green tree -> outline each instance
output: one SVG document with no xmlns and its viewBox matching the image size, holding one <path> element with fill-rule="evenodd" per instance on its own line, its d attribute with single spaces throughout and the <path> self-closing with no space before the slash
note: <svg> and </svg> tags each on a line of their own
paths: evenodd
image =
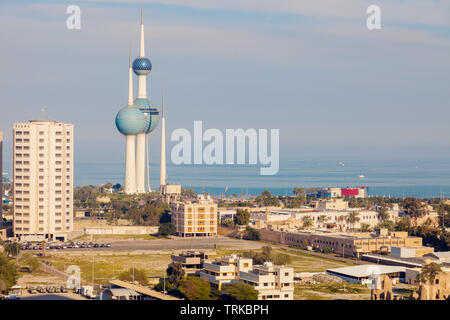
<svg viewBox="0 0 450 320">
<path fill-rule="evenodd" d="M 425 282 L 433 283 L 435 278 L 438 273 L 442 271 L 440 265 L 436 263 L 432 262 L 434 263 L 429 263 L 424 265 L 421 270 L 418 276 L 421 283 L 427 283 Z"/>
<path fill-rule="evenodd" d="M 424 205 L 421 200 L 413 197 L 408 197 L 403 201 L 403 205 L 409 216 L 413 219 L 415 226 L 417 226 L 417 219 L 423 216 L 426 212 L 425 206 Z"/>
<path fill-rule="evenodd" d="M 174 224 L 170 223 L 164 223 L 160 224 L 158 233 L 163 236 L 166 236 L 174 234 L 176 232 Z"/>
<path fill-rule="evenodd" d="M 388 219 L 389 218 L 389 214 L 388 212 L 389 208 L 387 204 L 384 204 L 378 207 L 378 216 L 379 218 L 382 222 Z"/>
<path fill-rule="evenodd" d="M 409 217 L 405 216 L 398 221 L 395 227 L 396 230 L 399 231 L 403 231 L 410 232 L 411 230 L 411 225 Z"/>
<path fill-rule="evenodd" d="M 250 213 L 246 208 L 245 210 L 241 209 L 237 209 L 236 212 L 236 214 L 234 216 L 234 224 L 237 225 L 247 225 L 250 221 Z"/>
<path fill-rule="evenodd" d="M 303 216 L 301 220 L 302 220 L 302 229 L 307 229 L 313 226 L 314 224 L 312 219 L 311 216 Z"/>
<path fill-rule="evenodd" d="M 318 221 L 322 224 L 326 222 L 327 220 L 327 216 L 325 215 L 321 215 L 318 217 Z"/>
<path fill-rule="evenodd" d="M 20 244 L 17 242 L 11 242 L 13 243 L 8 243 L 4 245 L 4 250 L 8 257 L 16 257 L 19 255 L 20 251 Z"/>
<path fill-rule="evenodd" d="M 258 296 L 258 291 L 252 286 L 251 285 L 240 282 L 238 283 L 231 284 L 229 285 L 225 285 L 222 290 L 223 290 L 222 294 L 220 298 L 222 300 L 257 300 Z"/>
<path fill-rule="evenodd" d="M 246 231 L 246 235 L 245 233 L 244 239 L 249 240 L 253 240 L 257 241 L 260 240 L 260 232 L 257 230 L 248 226 L 247 225 Z"/>
<path fill-rule="evenodd" d="M 359 212 L 353 211 L 352 211 L 348 213 L 346 217 L 346 222 L 351 225 L 352 225 L 352 229 L 356 223 L 360 221 L 359 214 Z"/>
<path fill-rule="evenodd" d="M 148 285 L 148 276 L 145 270 L 143 269 L 129 268 L 129 269 L 119 274 L 119 279 L 123 281 L 127 281 L 129 282 L 136 281 L 140 284 L 145 286 Z"/>
<path fill-rule="evenodd" d="M 174 287 L 178 287 L 180 284 L 185 275 L 185 272 L 181 263 L 173 262 L 172 263 L 168 265 L 168 267 L 166 271 L 168 278 L 169 283 Z"/>
<path fill-rule="evenodd" d="M 266 190 L 262 192 L 260 196 L 256 197 L 255 202 L 261 205 L 266 206 L 279 206 L 280 204 L 279 200 L 278 198 L 271 195 L 270 191 Z"/>
<path fill-rule="evenodd" d="M 0 253 L 0 293 L 6 293 L 9 289 L 11 287 L 15 285 L 17 281 L 18 276 L 17 271 L 17 267 L 14 262 L 9 260 L 7 256 L 1 252 Z"/>
<path fill-rule="evenodd" d="M 385 220 L 384 220 L 378 224 L 377 224 L 376 228 L 379 229 L 383 228 L 388 230 L 390 231 L 394 231 L 395 229 L 395 223 L 391 220 L 387 219 Z"/>
<path fill-rule="evenodd" d="M 181 191 L 181 195 L 185 197 L 186 198 L 195 198 L 196 196 L 196 192 L 192 189 L 182 189 Z"/>
<path fill-rule="evenodd" d="M 179 289 L 186 299 L 191 300 L 210 300 L 211 287 L 207 280 L 194 276 L 189 276 L 182 280 L 180 284 Z"/>
<path fill-rule="evenodd" d="M 366 223 L 362 223 L 360 229 L 361 232 L 369 232 L 371 229 L 370 225 Z"/>
</svg>

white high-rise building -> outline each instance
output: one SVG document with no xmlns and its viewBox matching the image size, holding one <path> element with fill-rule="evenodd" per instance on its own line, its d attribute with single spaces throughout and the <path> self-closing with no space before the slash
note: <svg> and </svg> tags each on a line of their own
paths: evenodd
<svg viewBox="0 0 450 320">
<path fill-rule="evenodd" d="M 14 124 L 13 135 L 13 170 L 14 192 L 14 234 L 22 240 L 41 241 L 45 239 L 62 240 L 67 240 L 73 229 L 73 125 L 49 120 L 43 109 L 38 119 Z"/>
</svg>

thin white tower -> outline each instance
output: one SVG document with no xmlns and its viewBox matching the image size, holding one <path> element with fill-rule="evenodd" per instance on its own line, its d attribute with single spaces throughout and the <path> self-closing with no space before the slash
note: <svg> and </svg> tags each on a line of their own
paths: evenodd
<svg viewBox="0 0 450 320">
<path fill-rule="evenodd" d="M 160 177 L 160 191 L 163 192 L 163 189 L 167 182 L 166 169 L 166 154 L 165 133 L 165 124 L 164 103 L 164 91 L 162 88 L 162 105 L 161 126 L 161 146 Z"/>
<path fill-rule="evenodd" d="M 136 166 L 136 185 L 137 193 L 146 193 L 145 183 L 146 173 L 145 169 L 146 157 L 146 133 L 141 133 L 137 135 L 137 139 Z M 146 86 L 146 82 L 147 74 L 139 74 L 138 77 L 138 94 L 137 98 L 147 98 Z M 142 8 L 141 11 L 140 39 L 140 48 L 139 57 L 144 59 L 145 55 L 144 32 L 143 13 Z"/>
<path fill-rule="evenodd" d="M 135 149 L 136 135 L 126 135 L 126 160 L 125 183 L 125 194 L 136 194 L 136 166 Z M 129 67 L 129 85 L 128 106 L 133 106 L 133 88 L 132 69 L 131 50 L 130 48 Z"/>
</svg>

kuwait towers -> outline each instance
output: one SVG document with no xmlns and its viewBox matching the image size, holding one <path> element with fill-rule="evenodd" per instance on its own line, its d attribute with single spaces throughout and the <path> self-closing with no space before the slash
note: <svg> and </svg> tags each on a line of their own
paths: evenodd
<svg viewBox="0 0 450 320">
<path fill-rule="evenodd" d="M 122 134 L 126 136 L 126 159 L 125 182 L 125 193 L 130 194 L 143 193 L 151 191 L 149 175 L 149 134 L 157 127 L 160 117 L 158 108 L 147 97 L 146 83 L 147 77 L 152 68 L 151 62 L 145 55 L 143 14 L 141 10 L 140 41 L 140 46 L 139 55 L 129 67 L 129 94 L 128 105 L 120 110 L 116 117 L 116 127 Z M 137 97 L 133 102 L 132 71 L 138 76 L 138 92 Z"/>
</svg>

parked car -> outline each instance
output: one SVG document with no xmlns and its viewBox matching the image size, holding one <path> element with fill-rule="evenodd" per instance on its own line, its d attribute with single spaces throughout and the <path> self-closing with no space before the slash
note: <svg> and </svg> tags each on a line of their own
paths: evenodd
<svg viewBox="0 0 450 320">
<path fill-rule="evenodd" d="M 28 287 L 28 292 L 31 294 L 36 294 L 37 292 L 36 288 L 34 287 L 30 287 L 29 289 Z"/>
<path fill-rule="evenodd" d="M 110 245 L 112 244 L 108 243 L 107 242 L 106 247 L 110 248 L 112 246 Z"/>
</svg>

